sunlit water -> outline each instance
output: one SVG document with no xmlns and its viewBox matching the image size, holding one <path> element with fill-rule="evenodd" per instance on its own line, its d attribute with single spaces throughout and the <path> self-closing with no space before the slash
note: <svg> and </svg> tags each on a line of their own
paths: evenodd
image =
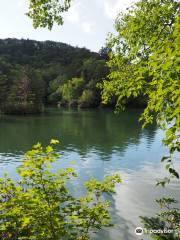
<svg viewBox="0 0 180 240">
<path fill-rule="evenodd" d="M 61 140 L 61 146 L 59 149 L 61 156 L 58 162 L 53 166 L 56 168 L 60 167 L 73 166 L 76 170 L 80 178 L 76 182 L 75 193 L 80 192 L 82 183 L 92 176 L 101 179 L 106 175 L 112 174 L 116 172 L 120 173 L 123 181 L 116 189 L 116 193 L 111 200 L 112 206 L 111 211 L 114 227 L 102 231 L 95 235 L 93 239 L 100 240 L 126 240 L 147 239 L 146 235 L 139 237 L 135 235 L 134 231 L 137 226 L 141 226 L 139 216 L 152 216 L 159 210 L 154 200 L 163 196 L 170 194 L 180 200 L 179 182 L 175 181 L 167 188 L 155 187 L 156 179 L 163 177 L 167 174 L 160 163 L 160 158 L 168 152 L 161 142 L 163 135 L 162 131 L 154 125 L 142 130 L 138 118 L 141 112 L 138 110 L 132 110 L 116 115 L 111 111 L 99 110 L 85 111 L 49 109 L 45 114 L 37 116 L 0 116 L 0 177 L 4 172 L 8 172 L 13 178 L 17 177 L 15 169 L 20 163 L 24 152 L 30 149 L 33 144 L 39 141 L 46 145 L 52 137 Z M 176 168 L 180 168 L 177 163 Z"/>
</svg>

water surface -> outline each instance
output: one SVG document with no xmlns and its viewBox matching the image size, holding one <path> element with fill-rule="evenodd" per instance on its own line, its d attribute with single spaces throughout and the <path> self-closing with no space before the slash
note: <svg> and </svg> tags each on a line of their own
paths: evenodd
<svg viewBox="0 0 180 240">
<path fill-rule="evenodd" d="M 111 110 L 69 110 L 49 109 L 45 114 L 34 116 L 0 116 L 0 175 L 7 171 L 16 179 L 15 169 L 20 163 L 24 152 L 30 149 L 32 145 L 39 141 L 46 145 L 52 137 L 58 139 L 62 142 L 59 151 L 62 155 L 59 160 L 55 165 L 56 168 L 61 167 L 72 166 L 72 162 L 77 162 L 73 166 L 79 174 L 80 178 L 76 183 L 76 189 L 80 187 L 84 181 L 93 176 L 102 179 L 105 175 L 112 174 L 116 172 L 120 173 L 123 181 L 117 188 L 116 193 L 111 199 L 112 205 L 111 212 L 114 224 L 114 228 L 103 230 L 93 238 L 97 240 L 130 240 L 141 239 L 134 234 L 134 230 L 137 226 L 141 226 L 139 215 L 145 215 L 152 216 L 158 209 L 154 201 L 155 198 L 159 198 L 167 194 L 171 194 L 180 200 L 180 193 L 178 184 L 175 180 L 169 187 L 165 189 L 155 187 L 156 179 L 166 174 L 163 169 L 160 163 L 160 159 L 167 151 L 162 145 L 163 132 L 154 125 L 142 130 L 138 118 L 141 112 L 140 110 L 131 110 L 115 115 Z"/>
</svg>

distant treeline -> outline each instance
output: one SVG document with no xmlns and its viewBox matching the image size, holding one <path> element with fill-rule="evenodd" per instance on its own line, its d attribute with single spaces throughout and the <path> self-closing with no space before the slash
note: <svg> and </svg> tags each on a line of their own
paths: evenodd
<svg viewBox="0 0 180 240">
<path fill-rule="evenodd" d="M 100 90 L 97 86 L 97 83 L 101 83 L 107 76 L 109 73 L 106 63 L 110 49 L 106 48 L 102 48 L 98 53 L 92 52 L 85 48 L 73 47 L 64 43 L 49 41 L 40 42 L 32 40 L 5 39 L 0 41 L 0 111 L 7 113 L 17 113 L 21 114 L 26 113 L 32 113 L 41 112 L 44 105 L 50 104 L 63 106 L 96 107 L 101 104 L 101 99 Z"/>
</svg>

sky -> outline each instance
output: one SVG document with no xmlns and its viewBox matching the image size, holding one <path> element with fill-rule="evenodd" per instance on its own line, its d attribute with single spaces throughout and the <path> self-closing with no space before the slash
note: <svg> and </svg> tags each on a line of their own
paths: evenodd
<svg viewBox="0 0 180 240">
<path fill-rule="evenodd" d="M 74 46 L 85 47 L 94 51 L 99 51 L 100 48 L 105 45 L 107 34 L 114 31 L 113 25 L 116 17 L 119 11 L 125 11 L 126 8 L 130 6 L 133 0 L 73 0 L 72 5 L 68 12 L 64 14 L 64 26 L 58 26 L 56 24 L 50 32 L 48 29 L 33 29 L 32 22 L 25 14 L 28 9 L 28 0 L 0 0 L 0 38 L 22 38 L 27 39 L 27 38 L 41 41 L 46 40 L 50 40 L 67 43 Z"/>
</svg>

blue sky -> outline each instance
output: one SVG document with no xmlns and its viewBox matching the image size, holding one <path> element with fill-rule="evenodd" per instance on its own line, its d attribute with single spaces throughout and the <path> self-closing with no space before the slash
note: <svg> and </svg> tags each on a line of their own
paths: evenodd
<svg viewBox="0 0 180 240">
<path fill-rule="evenodd" d="M 68 12 L 64 14 L 64 22 L 65 22 L 63 26 L 54 26 L 52 31 L 45 29 L 33 29 L 31 20 L 23 14 L 28 10 L 28 0 L 0 0 L 0 38 L 26 38 L 38 40 L 50 40 L 64 42 L 70 44 L 74 46 L 85 47 L 90 49 L 94 51 L 98 51 L 105 43 L 105 40 L 108 32 L 113 32 L 113 26 L 114 20 L 118 12 L 122 10 L 123 12 L 134 0 L 73 0 L 71 8 Z"/>
</svg>

